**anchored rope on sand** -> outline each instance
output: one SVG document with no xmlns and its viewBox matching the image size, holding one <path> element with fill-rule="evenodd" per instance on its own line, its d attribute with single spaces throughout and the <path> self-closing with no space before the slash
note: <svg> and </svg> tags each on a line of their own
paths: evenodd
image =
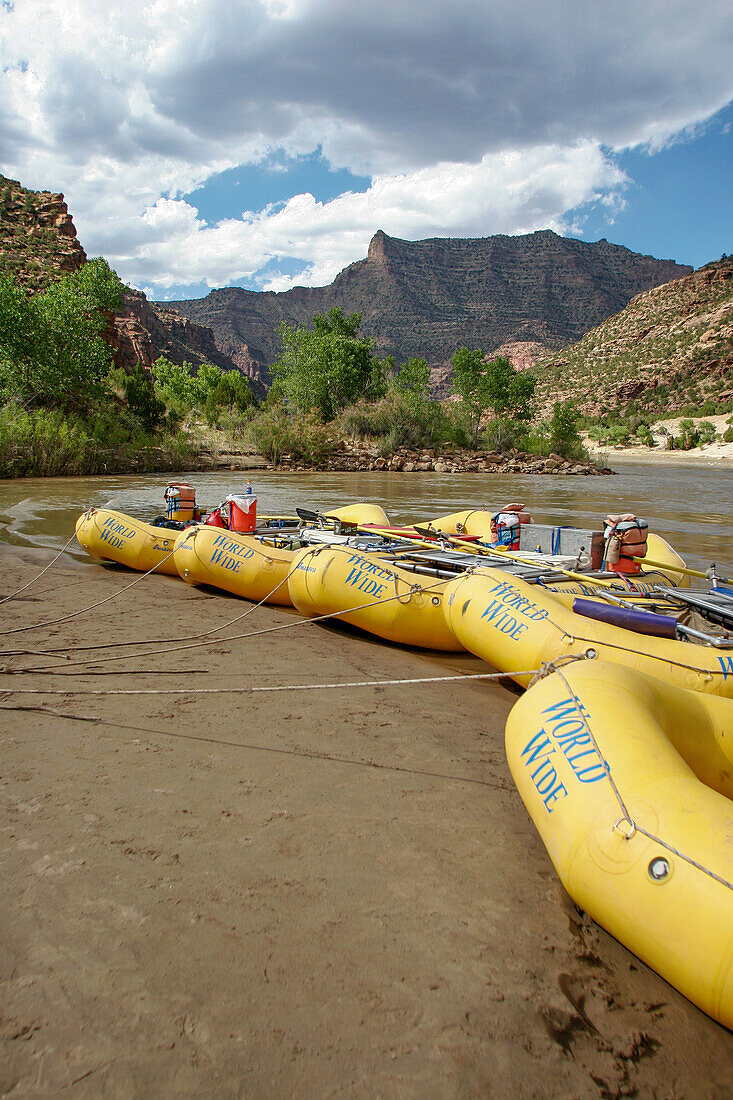
<svg viewBox="0 0 733 1100">
<path fill-rule="evenodd" d="M 109 596 L 77 611 L 53 620 L 12 628 L 8 630 L 0 631 L 0 636 L 5 636 L 30 630 L 44 628 L 56 625 L 77 617 L 95 609 L 107 603 L 128 591 L 154 572 L 173 555 L 174 550 L 167 554 L 151 569 L 137 577 L 130 583 Z M 71 540 L 66 544 L 68 546 Z"/>
<path fill-rule="evenodd" d="M 189 696 L 219 694 L 245 694 L 369 687 L 396 686 L 481 680 L 503 680 L 511 678 L 507 672 L 497 672 L 413 678 L 305 684 L 261 686 L 234 686 L 219 688 L 197 688 L 129 689 L 124 688 L 98 689 L 69 687 L 61 688 L 0 688 L 0 695 L 48 695 L 109 696 L 184 695 Z M 512 675 L 532 675 L 540 670 L 534 669 Z"/>
<path fill-rule="evenodd" d="M 612 775 L 610 766 L 601 751 L 580 701 L 566 678 L 559 669 L 555 667 L 554 671 L 564 685 L 572 700 L 575 708 L 603 765 L 606 775 L 622 815 L 614 824 L 612 828 L 620 833 L 626 841 L 630 841 L 635 833 L 639 833 L 710 877 L 728 889 L 733 890 L 733 884 L 716 873 L 654 834 L 649 832 L 637 823 L 631 815 Z M 625 823 L 628 827 L 627 832 L 619 827 Z"/>
<path fill-rule="evenodd" d="M 13 669 L 3 667 L 0 671 L 7 674 L 50 672 L 66 675 L 68 669 L 82 665 L 107 663 L 154 655 L 155 656 L 241 640 L 326 621 L 372 607 L 378 604 L 384 604 L 397 600 L 401 602 L 401 595 L 398 594 L 313 617 L 304 618 L 275 626 L 222 638 L 208 638 L 202 636 L 203 640 L 196 640 L 184 645 L 171 646 L 135 653 L 65 662 L 63 669 L 36 666 Z M 446 584 L 443 578 L 427 586 L 407 585 L 413 594 L 427 592 Z M 123 589 L 107 598 L 108 601 L 133 586 L 128 584 L 127 589 Z M 255 610 L 259 604 L 247 610 L 241 618 Z M 143 579 L 148 573 L 136 579 L 133 584 Z M 323 548 L 316 547 L 310 552 L 314 553 Z M 217 632 L 225 627 L 215 628 Z M 279 584 L 285 583 L 286 578 Z M 161 639 L 162 644 L 167 640 Z"/>
<path fill-rule="evenodd" d="M 265 603 L 286 583 L 292 573 L 292 568 L 285 577 L 259 601 L 239 615 L 220 625 L 199 633 L 164 639 L 147 638 L 124 641 L 100 643 L 85 645 L 50 647 L 46 650 L 38 651 L 24 649 L 20 650 L 0 651 L 0 656 L 21 656 L 25 655 L 44 656 L 54 656 L 58 653 L 78 652 L 105 649 L 124 648 L 135 645 L 149 645 L 160 641 L 165 642 L 174 642 L 195 641 L 212 635 L 234 625 L 251 614 Z M 116 595 L 121 594 L 128 589 L 121 589 Z M 136 654 L 128 654 L 129 658 Z M 65 659 L 61 657 L 55 659 Z"/>
<path fill-rule="evenodd" d="M 0 599 L 0 605 L 1 605 L 17 597 L 24 592 L 39 580 L 59 559 L 68 548 L 76 536 L 75 532 L 68 540 L 56 556 L 47 564 L 45 568 L 30 581 L 18 590 Z"/>
</svg>

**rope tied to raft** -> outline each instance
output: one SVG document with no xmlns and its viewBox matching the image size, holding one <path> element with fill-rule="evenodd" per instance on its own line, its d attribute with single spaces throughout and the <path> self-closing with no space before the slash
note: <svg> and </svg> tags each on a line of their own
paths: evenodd
<svg viewBox="0 0 733 1100">
<path fill-rule="evenodd" d="M 175 550 L 172 550 L 157 562 L 151 569 L 137 577 L 130 583 L 109 596 L 77 611 L 53 620 L 35 624 L 12 628 L 8 630 L 0 631 L 0 636 L 5 636 L 30 630 L 43 628 L 59 624 L 86 613 L 109 602 L 129 590 L 157 570 L 163 563 L 171 558 Z M 187 534 L 183 541 L 185 542 L 191 535 Z M 192 535 L 196 529 L 192 529 Z"/>
<path fill-rule="evenodd" d="M 148 650 L 142 652 L 68 662 L 64 666 L 63 676 L 69 674 L 65 671 L 74 665 L 99 664 L 153 655 L 154 656 L 212 645 L 216 645 L 269 634 L 304 625 L 314 624 L 343 616 L 381 604 L 385 604 L 401 598 L 396 595 L 376 599 L 351 607 L 270 627 L 222 638 L 206 638 L 186 644 Z M 47 666 L 32 666 L 18 669 L 3 668 L 4 673 L 13 674 L 48 672 L 58 671 Z M 415 586 L 418 592 L 428 592 L 445 584 L 445 580 L 441 579 L 429 585 Z M 133 586 L 129 585 L 106 599 L 110 600 Z M 309 552 L 318 554 L 324 547 L 317 547 Z M 136 579 L 133 584 L 137 583 L 149 574 L 144 574 Z M 299 561 L 291 569 L 288 575 L 298 568 Z M 247 614 L 256 609 L 253 607 L 248 610 Z M 338 546 L 339 551 L 345 549 Z"/>
<path fill-rule="evenodd" d="M 506 680 L 510 678 L 506 672 L 493 672 L 412 678 L 323 683 L 319 684 L 298 684 L 259 686 L 232 686 L 220 688 L 121 688 L 101 689 L 68 687 L 62 688 L 0 688 L 0 696 L 32 695 L 119 696 L 197 695 L 274 693 L 278 692 L 417 685 L 482 680 Z M 523 675 L 530 675 L 538 670 L 527 670 Z"/>
<path fill-rule="evenodd" d="M 1 605 L 15 598 L 24 592 L 39 580 L 59 559 L 68 548 L 76 536 L 74 532 L 56 556 L 46 566 L 41 572 L 25 585 L 16 591 L 0 599 L 0 605 Z"/>
<path fill-rule="evenodd" d="M 628 842 L 638 833 L 671 853 L 732 891 L 733 884 L 729 881 L 661 838 L 648 831 L 633 818 L 615 782 L 608 762 L 600 749 L 582 705 L 573 689 L 558 667 L 555 672 L 567 690 L 583 725 L 603 766 L 607 778 L 621 811 L 621 816 L 612 824 L 612 830 L 617 832 Z M 624 825 L 629 826 L 625 831 Z"/>
<path fill-rule="evenodd" d="M 562 667 L 579 661 L 595 659 L 596 655 L 594 650 L 590 649 L 582 654 L 567 654 L 546 662 L 538 669 L 528 685 L 528 689 L 532 687 L 537 683 L 556 672 Z M 528 673 L 517 672 L 513 672 L 511 676 L 523 676 Z"/>
</svg>

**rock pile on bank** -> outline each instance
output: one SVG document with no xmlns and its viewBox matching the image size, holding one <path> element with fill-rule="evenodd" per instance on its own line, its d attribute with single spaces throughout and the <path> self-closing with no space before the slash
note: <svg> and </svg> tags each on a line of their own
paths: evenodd
<svg viewBox="0 0 733 1100">
<path fill-rule="evenodd" d="M 504 453 L 464 449 L 437 450 L 433 449 L 416 450 L 402 449 L 389 456 L 380 455 L 376 448 L 363 443 L 348 443 L 344 441 L 336 451 L 321 461 L 308 465 L 287 455 L 283 455 L 280 462 L 273 468 L 303 470 L 311 468 L 337 472 L 362 471 L 380 471 L 406 474 L 416 472 L 454 473 L 475 472 L 593 476 L 612 474 L 612 470 L 589 461 L 581 462 L 566 459 L 559 455 L 540 456 L 514 450 Z"/>
</svg>

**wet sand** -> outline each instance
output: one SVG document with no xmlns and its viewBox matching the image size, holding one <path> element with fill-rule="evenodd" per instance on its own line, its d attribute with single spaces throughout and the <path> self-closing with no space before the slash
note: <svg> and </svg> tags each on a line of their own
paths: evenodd
<svg viewBox="0 0 733 1100">
<path fill-rule="evenodd" d="M 2 738 L 0 986 L 0 1094 L 5 1096 L 428 1097 L 729 1097 L 733 1036 L 707 1018 L 575 908 L 565 894 L 511 782 L 503 749 L 503 725 L 515 696 L 497 683 L 457 683 L 240 694 L 165 696 L 2 695 Z M 310 625 L 168 654 L 162 640 L 206 631 L 242 613 L 250 605 L 164 577 L 150 577 L 102 607 L 69 622 L 2 637 L 5 669 L 49 665 L 57 670 L 1 676 L 4 689 L 253 687 L 419 677 L 484 670 L 477 658 L 403 651 L 341 628 Z M 113 594 L 135 577 L 123 571 L 64 562 L 4 608 L 2 631 L 58 617 Z M 45 551 L 2 549 L 3 593 L 14 591 L 51 559 Z M 131 639 L 159 639 L 125 662 L 72 665 L 87 656 L 73 646 Z M 294 611 L 261 608 L 231 630 L 237 633 L 298 621 Z M 72 660 L 38 656 L 55 644 Z"/>
</svg>

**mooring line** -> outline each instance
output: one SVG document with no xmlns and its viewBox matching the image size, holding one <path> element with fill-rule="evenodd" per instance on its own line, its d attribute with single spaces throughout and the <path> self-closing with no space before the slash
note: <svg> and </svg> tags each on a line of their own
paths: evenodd
<svg viewBox="0 0 733 1100">
<path fill-rule="evenodd" d="M 26 695 L 129 696 L 162 695 L 170 696 L 187 695 L 236 694 L 270 693 L 279 692 L 393 686 L 484 680 L 494 680 L 511 679 L 511 674 L 504 672 L 461 674 L 446 676 L 323 683 L 319 684 L 297 684 L 262 686 L 232 686 L 217 688 L 185 688 L 139 689 L 127 688 L 95 689 L 82 687 L 50 688 L 0 688 L 0 695 Z M 542 670 L 533 669 L 513 675 L 532 675 Z"/>
<path fill-rule="evenodd" d="M 122 661 L 153 655 L 156 656 L 208 646 L 225 644 L 243 639 L 261 636 L 301 626 L 335 619 L 354 612 L 401 599 L 400 594 L 392 596 L 317 616 L 305 618 L 275 626 L 222 638 L 211 638 L 186 644 L 148 650 L 139 653 L 125 654 L 68 662 L 64 665 L 63 674 L 71 667 Z M 6 674 L 18 674 L 58 671 L 45 666 L 31 666 L 15 669 L 5 668 L 1 670 Z M 442 578 L 432 584 L 422 586 L 414 584 L 408 586 L 413 594 L 421 594 L 432 590 L 445 584 L 446 579 Z"/>
<path fill-rule="evenodd" d="M 47 565 L 41 572 L 25 585 L 16 591 L 0 599 L 0 605 L 1 605 L 17 597 L 38 581 L 60 558 L 75 538 L 75 532 L 55 557 Z"/>
</svg>

